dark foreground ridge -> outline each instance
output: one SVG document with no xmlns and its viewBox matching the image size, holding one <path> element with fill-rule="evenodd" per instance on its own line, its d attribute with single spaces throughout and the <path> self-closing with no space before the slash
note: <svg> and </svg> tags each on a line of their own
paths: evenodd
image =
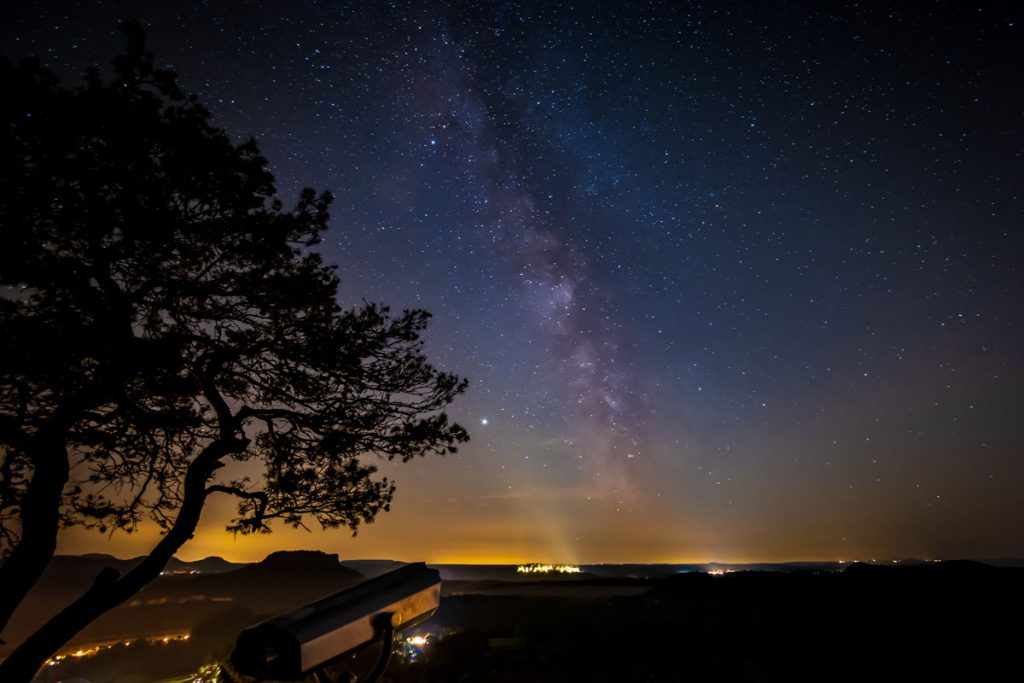
<svg viewBox="0 0 1024 683">
<path fill-rule="evenodd" d="M 521 596 L 454 596 L 447 599 L 436 617 L 437 627 L 462 628 L 460 635 L 441 641 L 428 659 L 429 681 L 529 680 L 534 681 L 820 681 L 917 680 L 959 673 L 963 680 L 978 680 L 987 675 L 1004 675 L 1019 666 L 1017 651 L 1023 633 L 1019 618 L 1024 602 L 1024 570 L 957 562 L 905 567 L 882 567 L 856 564 L 841 572 L 818 573 L 738 572 L 717 577 L 693 572 L 654 582 L 646 593 L 591 601 Z M 419 681 L 410 670 L 408 677 L 395 676 L 396 681 Z"/>
<path fill-rule="evenodd" d="M 385 679 L 398 683 L 468 683 L 490 681 L 807 681 L 922 680 L 953 675 L 965 680 L 1011 675 L 1019 664 L 1018 647 L 1024 634 L 1019 619 L 1024 607 L 1024 569 L 955 561 L 892 566 L 853 564 L 840 571 L 738 571 L 717 576 L 695 571 L 665 576 L 662 568 L 632 576 L 590 576 L 577 580 L 495 580 L 496 568 L 480 566 L 477 581 L 468 566 L 459 567 L 458 579 L 448 582 L 440 610 L 419 632 L 430 635 L 430 643 L 418 657 L 396 658 Z M 139 599 L 113 612 L 82 637 L 82 643 L 162 628 L 191 634 L 187 641 L 132 646 L 66 661 L 44 671 L 39 680 L 49 683 L 79 677 L 95 682 L 125 683 L 182 677 L 227 654 L 239 629 L 359 581 L 359 574 L 325 553 L 275 553 L 259 563 L 226 572 L 166 575 L 139 595 Z"/>
</svg>

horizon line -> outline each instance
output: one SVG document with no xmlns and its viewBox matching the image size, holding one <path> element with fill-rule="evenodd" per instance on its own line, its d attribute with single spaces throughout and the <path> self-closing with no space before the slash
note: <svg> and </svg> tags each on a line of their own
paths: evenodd
<svg viewBox="0 0 1024 683">
<path fill-rule="evenodd" d="M 615 566 L 634 565 L 657 566 L 688 565 L 708 565 L 712 564 L 741 566 L 746 565 L 849 564 L 859 563 L 874 564 L 898 564 L 908 562 L 920 562 L 924 563 L 954 561 L 995 562 L 1024 562 L 1024 557 L 1000 556 L 976 557 L 972 556 L 928 557 L 903 556 L 895 557 L 771 560 L 753 560 L 731 561 L 726 560 L 624 561 L 569 562 L 531 559 L 527 561 L 502 559 L 490 560 L 475 560 L 457 559 L 449 560 L 403 559 L 380 557 L 343 557 L 339 554 L 317 549 L 283 550 L 272 551 L 260 559 L 247 561 L 229 559 L 220 555 L 210 555 L 196 559 L 186 559 L 176 556 L 172 559 L 191 564 L 213 559 L 218 559 L 233 564 L 245 565 L 258 564 L 274 553 L 291 553 L 318 552 L 337 557 L 339 562 L 389 562 L 407 564 L 422 562 L 428 565 L 501 566 L 517 566 L 529 564 L 561 564 L 579 566 Z M 124 557 L 104 552 L 87 552 L 83 553 L 56 553 L 53 557 L 77 557 L 100 556 L 122 561 L 134 560 L 148 556 L 144 554 Z"/>
</svg>

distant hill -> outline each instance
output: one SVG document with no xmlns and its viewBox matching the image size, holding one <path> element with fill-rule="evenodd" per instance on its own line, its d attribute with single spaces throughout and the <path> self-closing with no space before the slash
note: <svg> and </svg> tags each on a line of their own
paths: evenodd
<svg viewBox="0 0 1024 683">
<path fill-rule="evenodd" d="M 210 600 L 228 598 L 234 602 L 249 605 L 260 612 L 271 613 L 312 600 L 362 581 L 364 575 L 340 563 L 337 556 L 317 551 L 283 551 L 273 553 L 258 563 L 243 566 L 230 572 L 167 575 L 152 583 L 139 593 L 134 603 L 145 604 L 152 601 L 165 599 L 201 601 L 200 595 Z"/>
<path fill-rule="evenodd" d="M 90 581 L 105 567 L 111 567 L 122 573 L 129 571 L 142 561 L 144 557 L 139 557 L 124 559 L 105 554 L 94 553 L 81 555 L 57 555 L 53 557 L 40 581 L 58 579 L 62 581 L 78 579 Z M 235 570 L 247 565 L 240 563 L 233 563 L 215 555 L 196 561 L 188 561 L 172 558 L 166 567 L 168 572 L 220 573 Z"/>
<path fill-rule="evenodd" d="M 247 563 L 234 563 L 218 556 L 211 556 L 195 561 L 184 561 L 177 558 L 172 558 L 167 566 L 167 570 L 172 571 L 184 571 L 195 570 L 204 573 L 218 573 L 231 571 L 247 565 Z"/>
<path fill-rule="evenodd" d="M 968 560 L 951 560 L 929 563 L 887 565 L 860 563 L 851 563 L 843 572 L 844 577 L 867 578 L 885 577 L 890 580 L 905 578 L 917 581 L 924 579 L 981 579 L 996 573 L 1004 573 L 1012 568 L 1006 567 L 999 567 L 980 562 Z"/>
</svg>

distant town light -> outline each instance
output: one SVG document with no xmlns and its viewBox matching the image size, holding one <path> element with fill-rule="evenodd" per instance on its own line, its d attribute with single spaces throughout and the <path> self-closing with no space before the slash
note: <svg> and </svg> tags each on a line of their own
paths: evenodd
<svg viewBox="0 0 1024 683">
<path fill-rule="evenodd" d="M 551 564 L 532 563 L 528 564 L 520 565 L 517 568 L 517 573 L 524 573 L 522 574 L 535 573 L 546 574 L 551 573 L 574 574 L 581 573 L 581 569 L 575 565 L 561 564 L 555 565 Z"/>
<path fill-rule="evenodd" d="M 153 644 L 187 641 L 191 635 L 186 632 L 179 632 L 165 635 L 149 636 L 113 641 L 107 641 L 86 646 L 81 646 L 73 651 L 55 655 L 45 661 L 45 665 L 51 667 L 56 666 L 68 658 L 81 658 L 90 657 L 99 653 L 112 650 L 115 646 L 122 646 L 129 647 L 142 642 Z"/>
</svg>

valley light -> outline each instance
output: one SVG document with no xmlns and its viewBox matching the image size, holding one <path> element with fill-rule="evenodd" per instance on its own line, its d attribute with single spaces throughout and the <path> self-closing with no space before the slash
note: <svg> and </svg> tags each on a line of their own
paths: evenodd
<svg viewBox="0 0 1024 683">
<path fill-rule="evenodd" d="M 548 564 L 532 563 L 518 566 L 516 571 L 523 574 L 534 573 L 547 574 L 552 572 L 566 574 L 574 574 L 581 573 L 581 569 L 578 566 L 565 564 L 556 565 Z"/>
</svg>

